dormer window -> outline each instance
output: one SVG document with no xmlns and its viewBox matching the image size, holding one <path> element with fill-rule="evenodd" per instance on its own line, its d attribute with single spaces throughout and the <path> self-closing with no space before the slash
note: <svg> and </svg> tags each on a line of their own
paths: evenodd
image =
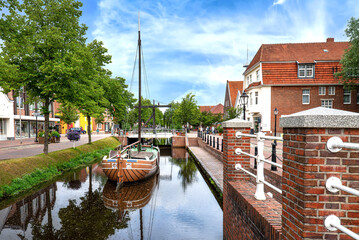
<svg viewBox="0 0 359 240">
<path fill-rule="evenodd" d="M 298 77 L 301 78 L 313 78 L 314 76 L 314 64 L 299 64 L 298 67 Z"/>
</svg>

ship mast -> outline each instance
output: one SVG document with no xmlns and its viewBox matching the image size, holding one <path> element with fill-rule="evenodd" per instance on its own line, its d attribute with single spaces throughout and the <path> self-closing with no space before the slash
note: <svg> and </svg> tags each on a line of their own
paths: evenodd
<svg viewBox="0 0 359 240">
<path fill-rule="evenodd" d="M 138 120 L 138 141 L 140 141 L 139 145 L 138 146 L 138 151 L 140 151 L 141 147 L 141 110 L 141 46 L 140 29 L 140 13 L 138 13 L 138 39 L 139 57 L 139 96 L 139 102 L 138 109 L 139 107 Z"/>
</svg>

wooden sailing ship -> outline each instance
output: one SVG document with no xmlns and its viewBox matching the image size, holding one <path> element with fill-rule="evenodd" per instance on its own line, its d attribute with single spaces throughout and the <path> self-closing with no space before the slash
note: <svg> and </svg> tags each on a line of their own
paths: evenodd
<svg viewBox="0 0 359 240">
<path fill-rule="evenodd" d="M 108 157 L 106 155 L 102 161 L 102 168 L 104 172 L 111 181 L 116 181 L 120 184 L 127 182 L 133 182 L 145 179 L 155 174 L 159 167 L 160 149 L 157 147 L 146 145 L 141 145 L 141 127 L 142 123 L 141 116 L 141 52 L 140 21 L 139 19 L 138 40 L 139 74 L 139 98 L 138 113 L 139 117 L 138 122 L 138 141 L 126 147 L 122 150 L 115 151 L 111 151 Z"/>
</svg>

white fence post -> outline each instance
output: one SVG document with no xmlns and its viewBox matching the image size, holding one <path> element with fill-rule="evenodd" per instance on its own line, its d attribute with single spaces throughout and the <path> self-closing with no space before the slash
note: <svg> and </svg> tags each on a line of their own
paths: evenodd
<svg viewBox="0 0 359 240">
<path fill-rule="evenodd" d="M 262 132 L 258 132 L 257 135 L 258 152 L 257 161 L 257 177 L 256 181 L 257 183 L 255 197 L 258 200 L 266 200 L 266 197 L 264 191 L 264 162 L 260 160 L 263 159 L 264 159 L 264 139 L 261 137 L 264 137 L 266 135 Z"/>
</svg>

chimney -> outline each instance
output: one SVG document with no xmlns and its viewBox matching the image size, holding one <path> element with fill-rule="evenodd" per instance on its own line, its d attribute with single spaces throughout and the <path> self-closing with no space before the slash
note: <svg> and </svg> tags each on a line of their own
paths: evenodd
<svg viewBox="0 0 359 240">
<path fill-rule="evenodd" d="M 334 42 L 334 38 L 327 38 L 326 42 Z"/>
</svg>

